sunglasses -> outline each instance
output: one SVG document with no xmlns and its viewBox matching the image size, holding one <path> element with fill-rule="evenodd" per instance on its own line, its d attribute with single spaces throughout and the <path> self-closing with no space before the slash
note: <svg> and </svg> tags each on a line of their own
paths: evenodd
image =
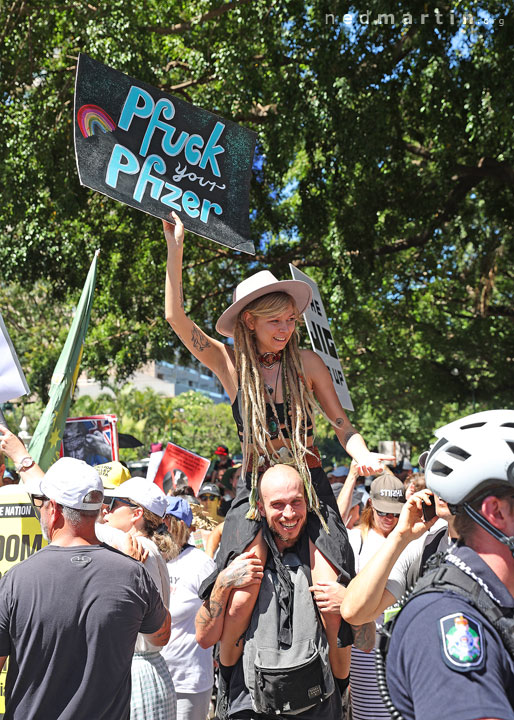
<svg viewBox="0 0 514 720">
<path fill-rule="evenodd" d="M 114 507 L 116 503 L 119 503 L 133 508 L 137 508 L 139 506 L 123 498 L 115 497 L 111 497 L 106 504 L 109 512 L 113 512 Z"/>
<path fill-rule="evenodd" d="M 376 512 L 378 516 L 383 517 L 388 517 L 398 518 L 400 515 L 400 513 L 394 513 L 379 511 L 375 509 L 375 513 Z"/>
<path fill-rule="evenodd" d="M 218 496 L 209 494 L 210 495 L 207 495 L 203 494 L 199 496 L 199 499 L 202 501 L 216 500 Z"/>
<path fill-rule="evenodd" d="M 50 499 L 43 495 L 39 496 L 32 495 L 31 498 L 31 503 L 35 509 L 41 509 L 44 503 Z"/>
</svg>

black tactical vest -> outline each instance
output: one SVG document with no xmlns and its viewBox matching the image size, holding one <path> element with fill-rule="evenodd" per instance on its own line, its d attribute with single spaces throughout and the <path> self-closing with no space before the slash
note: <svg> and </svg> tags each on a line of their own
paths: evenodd
<svg viewBox="0 0 514 720">
<path fill-rule="evenodd" d="M 393 704 L 388 691 L 386 680 L 386 659 L 394 626 L 401 611 L 413 598 L 425 593 L 450 591 L 461 596 L 491 623 L 498 633 L 508 653 L 514 658 L 514 617 L 513 610 L 499 607 L 482 587 L 470 576 L 453 564 L 444 564 L 445 554 L 440 553 L 430 560 L 431 569 L 418 580 L 413 589 L 400 600 L 400 610 L 392 619 L 379 629 L 380 636 L 378 646 L 375 650 L 377 677 L 378 685 L 383 701 L 394 720 L 403 720 L 403 717 Z"/>
</svg>

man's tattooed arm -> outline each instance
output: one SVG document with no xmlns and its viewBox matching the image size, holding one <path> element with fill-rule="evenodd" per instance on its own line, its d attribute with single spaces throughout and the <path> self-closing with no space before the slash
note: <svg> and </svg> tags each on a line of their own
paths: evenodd
<svg viewBox="0 0 514 720">
<path fill-rule="evenodd" d="M 204 349 L 211 347 L 211 344 L 208 339 L 196 325 L 194 325 L 192 330 L 191 341 L 195 349 L 199 352 L 203 352 Z"/>
<path fill-rule="evenodd" d="M 195 620 L 196 638 L 201 647 L 206 648 L 212 646 L 221 638 L 227 606 L 232 590 L 260 583 L 263 572 L 261 561 L 250 552 L 237 557 L 223 570 L 219 574 L 214 585 L 210 596 L 199 609 Z"/>
<path fill-rule="evenodd" d="M 153 634 L 147 636 L 150 642 L 154 645 L 161 647 L 165 646 L 169 640 L 171 631 L 171 617 L 169 611 L 166 611 L 166 617 L 163 623 L 159 629 Z"/>
<path fill-rule="evenodd" d="M 196 618 L 196 623 L 197 629 L 199 626 L 204 628 L 214 620 L 222 615 L 224 612 L 226 604 L 209 597 L 199 609 Z"/>
<path fill-rule="evenodd" d="M 361 625 L 351 625 L 354 641 L 354 646 L 365 652 L 371 652 L 375 646 L 376 626 L 374 621 L 372 621 Z"/>
<path fill-rule="evenodd" d="M 210 597 L 204 601 L 203 605 L 198 610 L 195 620 L 196 639 L 200 646 L 204 648 L 212 647 L 220 638 L 223 630 L 224 620 L 227 604 L 231 591 L 231 587 L 220 587 L 217 580 Z"/>
</svg>

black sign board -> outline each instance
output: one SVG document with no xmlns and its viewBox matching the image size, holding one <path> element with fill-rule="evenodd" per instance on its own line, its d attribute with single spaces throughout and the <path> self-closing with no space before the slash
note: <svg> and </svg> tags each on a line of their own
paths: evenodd
<svg viewBox="0 0 514 720">
<path fill-rule="evenodd" d="M 79 177 L 82 184 L 128 205 L 158 217 L 169 219 L 172 210 L 178 213 L 188 230 L 234 249 L 255 254 L 254 244 L 249 240 L 249 187 L 256 137 L 256 133 L 117 71 L 80 53 L 76 76 L 74 122 L 75 147 Z"/>
</svg>

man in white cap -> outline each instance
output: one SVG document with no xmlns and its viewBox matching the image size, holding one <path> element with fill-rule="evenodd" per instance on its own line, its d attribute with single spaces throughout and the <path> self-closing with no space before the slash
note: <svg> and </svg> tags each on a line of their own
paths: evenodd
<svg viewBox="0 0 514 720">
<path fill-rule="evenodd" d="M 60 458 L 42 478 L 28 480 L 25 487 L 41 517 L 41 526 L 49 545 L 10 570 L 0 581 L 0 668 L 9 659 L 6 687 L 5 720 L 23 720 L 58 717 L 62 720 L 94 718 L 98 720 L 129 720 L 131 661 L 138 632 L 146 633 L 154 645 L 164 646 L 170 636 L 170 618 L 149 575 L 140 564 L 113 549 L 100 544 L 95 534 L 95 524 L 103 499 L 103 486 L 97 471 L 83 461 L 71 458 Z"/>
</svg>

